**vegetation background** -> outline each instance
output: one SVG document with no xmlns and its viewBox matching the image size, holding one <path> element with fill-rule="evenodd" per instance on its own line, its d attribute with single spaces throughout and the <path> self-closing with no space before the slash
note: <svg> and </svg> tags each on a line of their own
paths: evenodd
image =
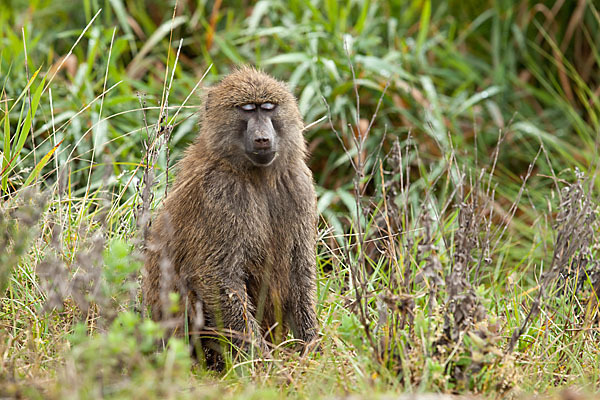
<svg viewBox="0 0 600 400">
<path fill-rule="evenodd" d="M 490 397 L 521 396 L 536 393 L 555 395 L 568 388 L 590 394 L 599 391 L 600 364 L 598 294 L 600 278 L 598 143 L 600 123 L 600 11 L 595 0 L 490 1 L 420 0 L 162 1 L 142 0 L 0 1 L 0 398 L 253 398 L 361 396 L 367 398 L 401 392 L 480 393 Z M 322 353 L 303 355 L 294 352 L 291 338 L 265 361 L 231 355 L 224 373 L 209 372 L 190 358 L 185 340 L 173 339 L 156 351 L 162 327 L 141 317 L 139 282 L 142 262 L 138 251 L 151 210 L 159 206 L 173 178 L 175 161 L 197 132 L 197 108 L 202 90 L 239 64 L 252 64 L 289 83 L 303 113 L 319 199 L 320 222 L 318 311 L 321 328 Z"/>
</svg>

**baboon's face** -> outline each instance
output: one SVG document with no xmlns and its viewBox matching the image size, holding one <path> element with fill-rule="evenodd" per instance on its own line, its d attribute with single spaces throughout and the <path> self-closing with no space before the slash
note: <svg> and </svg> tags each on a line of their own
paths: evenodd
<svg viewBox="0 0 600 400">
<path fill-rule="evenodd" d="M 237 106 L 236 112 L 242 122 L 240 125 L 241 129 L 240 136 L 243 137 L 243 151 L 247 158 L 256 166 L 268 166 L 274 161 L 277 154 L 279 143 L 279 135 L 275 128 L 274 123 L 277 105 L 270 102 L 264 102 L 262 103 L 248 103 Z"/>
<path fill-rule="evenodd" d="M 305 157 L 302 131 L 303 125 L 295 99 L 285 85 L 269 76 L 252 68 L 245 67 L 238 70 L 227 76 L 217 85 L 209 89 L 206 95 L 201 125 L 206 149 L 216 156 L 227 160 L 234 166 L 243 169 L 261 169 L 267 167 L 275 168 L 282 163 L 289 163 L 292 159 Z"/>
</svg>

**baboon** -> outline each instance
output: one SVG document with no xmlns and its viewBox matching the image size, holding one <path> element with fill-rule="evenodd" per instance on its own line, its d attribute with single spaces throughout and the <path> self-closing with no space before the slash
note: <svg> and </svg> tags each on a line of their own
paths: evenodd
<svg viewBox="0 0 600 400">
<path fill-rule="evenodd" d="M 317 334 L 315 308 L 316 265 L 315 254 L 317 213 L 312 174 L 305 162 L 307 151 L 302 132 L 303 124 L 295 98 L 283 83 L 251 67 L 243 67 L 228 75 L 217 85 L 208 89 L 201 110 L 200 132 L 179 163 L 174 186 L 158 215 L 153 220 L 147 247 L 143 287 L 144 303 L 155 320 L 175 319 L 175 330 L 181 330 L 186 320 L 190 331 L 212 328 L 231 332 L 233 343 L 247 349 L 248 341 L 240 339 L 240 335 L 251 338 L 255 347 L 267 351 L 269 341 L 280 339 L 290 328 L 295 338 L 309 344 Z M 178 313 L 170 316 L 168 292 L 179 293 L 180 305 Z"/>
</svg>

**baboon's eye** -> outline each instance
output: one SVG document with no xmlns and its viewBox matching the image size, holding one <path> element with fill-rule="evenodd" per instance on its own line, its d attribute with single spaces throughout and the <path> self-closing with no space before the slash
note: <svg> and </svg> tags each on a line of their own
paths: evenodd
<svg viewBox="0 0 600 400">
<path fill-rule="evenodd" d="M 264 103 L 263 103 L 260 105 L 261 109 L 266 110 L 273 110 L 276 106 L 275 104 L 268 102 Z"/>
<path fill-rule="evenodd" d="M 242 105 L 241 104 L 240 108 L 245 111 L 252 111 L 256 109 L 256 105 L 251 103 L 246 104 Z"/>
</svg>

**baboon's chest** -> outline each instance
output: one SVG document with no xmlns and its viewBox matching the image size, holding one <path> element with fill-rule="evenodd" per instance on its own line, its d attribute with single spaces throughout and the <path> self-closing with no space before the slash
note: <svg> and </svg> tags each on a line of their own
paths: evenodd
<svg viewBox="0 0 600 400">
<path fill-rule="evenodd" d="M 245 215 L 247 219 L 247 247 L 250 257 L 251 265 L 258 269 L 258 272 L 270 273 L 275 272 L 283 272 L 288 270 L 292 251 L 294 244 L 297 239 L 300 227 L 301 217 L 296 210 L 296 201 L 285 187 L 280 185 L 269 190 L 264 188 L 249 193 L 249 197 L 257 200 L 250 203 L 250 207 Z"/>
</svg>

